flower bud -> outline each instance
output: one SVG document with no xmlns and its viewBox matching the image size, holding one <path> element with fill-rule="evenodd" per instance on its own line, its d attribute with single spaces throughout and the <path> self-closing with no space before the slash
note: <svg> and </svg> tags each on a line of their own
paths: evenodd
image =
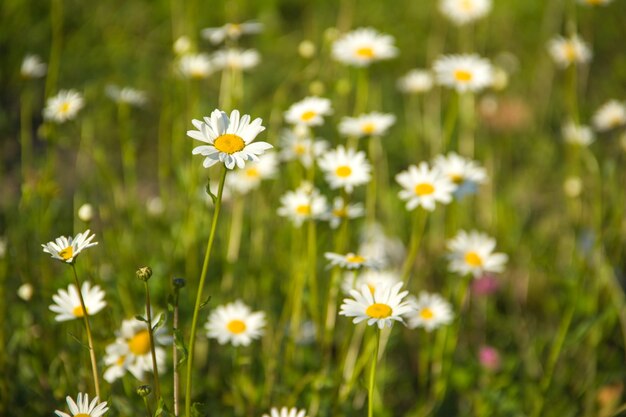
<svg viewBox="0 0 626 417">
<path fill-rule="evenodd" d="M 184 278 L 180 277 L 177 277 L 173 278 L 173 284 L 176 289 L 178 289 L 182 288 L 186 285 L 186 281 Z"/>
<path fill-rule="evenodd" d="M 140 268 L 136 271 L 136 274 L 137 278 L 145 282 L 149 280 L 152 275 L 152 270 L 149 266 L 145 266 Z"/>
<path fill-rule="evenodd" d="M 141 385 L 137 387 L 136 391 L 139 396 L 143 397 L 147 397 L 151 392 L 152 391 L 150 385 Z"/>
</svg>

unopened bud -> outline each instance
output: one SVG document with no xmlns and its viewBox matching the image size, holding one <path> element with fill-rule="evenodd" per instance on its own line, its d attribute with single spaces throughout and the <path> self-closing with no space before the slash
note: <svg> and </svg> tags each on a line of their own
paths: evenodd
<svg viewBox="0 0 626 417">
<path fill-rule="evenodd" d="M 179 277 L 175 277 L 174 279 L 173 277 L 173 283 L 174 287 L 178 289 L 183 288 L 186 284 L 186 280 L 183 278 Z"/>
<path fill-rule="evenodd" d="M 143 397 L 147 397 L 151 392 L 152 391 L 150 385 L 141 385 L 137 387 L 136 391 L 139 396 Z"/>
<path fill-rule="evenodd" d="M 136 274 L 137 278 L 145 282 L 149 280 L 152 275 L 152 269 L 147 266 L 139 268 L 136 272 Z"/>
</svg>

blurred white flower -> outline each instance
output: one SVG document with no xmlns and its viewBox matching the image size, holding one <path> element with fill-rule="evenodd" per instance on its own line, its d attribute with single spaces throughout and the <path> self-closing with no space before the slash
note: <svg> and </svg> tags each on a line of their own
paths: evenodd
<svg viewBox="0 0 626 417">
<path fill-rule="evenodd" d="M 593 115 L 593 124 L 597 131 L 607 131 L 626 124 L 626 106 L 624 103 L 617 100 L 610 100 L 599 108 Z"/>
<path fill-rule="evenodd" d="M 373 294 L 378 287 L 388 286 L 392 286 L 400 282 L 400 278 L 397 273 L 389 270 L 384 270 L 366 269 L 356 275 L 350 272 L 346 273 L 342 285 L 342 289 L 344 293 L 349 294 L 351 290 L 359 290 L 363 285 L 367 285 L 367 286 Z"/>
<path fill-rule="evenodd" d="M 34 290 L 34 286 L 29 283 L 24 283 L 18 288 L 17 293 L 18 297 L 25 301 L 29 301 L 32 297 Z"/>
<path fill-rule="evenodd" d="M 181 57 L 178 63 L 178 68 L 180 72 L 184 77 L 194 79 L 203 79 L 209 77 L 215 70 L 215 69 L 208 54 L 203 53 L 198 54 L 186 54 Z"/>
<path fill-rule="evenodd" d="M 176 55 L 180 56 L 185 55 L 191 52 L 191 47 L 192 47 L 190 39 L 186 36 L 179 36 L 181 37 L 177 38 L 173 45 L 173 50 Z"/>
<path fill-rule="evenodd" d="M 574 121 L 570 120 L 564 124 L 562 128 L 562 132 L 563 138 L 566 143 L 574 144 L 583 146 L 587 146 L 594 142 L 595 138 L 592 130 L 589 126 L 576 124 Z"/>
<path fill-rule="evenodd" d="M 476 231 L 466 232 L 462 230 L 453 238 L 447 241 L 447 245 L 449 252 L 449 257 L 450 261 L 449 268 L 452 272 L 456 272 L 465 275 L 472 274 L 476 279 L 487 272 L 495 273 L 503 271 L 508 258 L 506 254 L 498 253 L 494 253 L 496 241 L 487 235 Z"/>
<path fill-rule="evenodd" d="M 373 112 L 371 113 L 363 114 L 356 117 L 343 117 L 338 128 L 340 133 L 345 136 L 360 138 L 364 136 L 381 136 L 387 133 L 387 130 L 396 122 L 396 117 L 392 114 L 386 114 L 378 112 Z"/>
<path fill-rule="evenodd" d="M 332 252 L 327 252 L 323 255 L 329 262 L 330 267 L 338 266 L 338 267 L 350 270 L 360 269 L 365 268 L 378 269 L 383 266 L 382 260 L 371 257 L 367 257 L 360 254 L 356 254 L 351 252 L 344 255 Z"/>
<path fill-rule="evenodd" d="M 476 54 L 445 55 L 436 60 L 433 67 L 437 81 L 441 85 L 454 89 L 458 92 L 464 92 L 468 91 L 477 92 L 492 85 L 493 79 L 493 74 L 492 67 L 488 59 L 483 58 Z"/>
<path fill-rule="evenodd" d="M 157 217 L 163 214 L 164 210 L 164 205 L 163 201 L 160 197 L 156 196 L 156 197 L 149 198 L 146 202 L 146 209 L 148 214 L 153 217 Z"/>
<path fill-rule="evenodd" d="M 460 156 L 453 152 L 446 155 L 439 155 L 435 157 L 433 165 L 452 181 L 458 188 L 454 191 L 455 197 L 461 197 L 468 194 L 473 194 L 477 192 L 478 185 L 483 184 L 487 179 L 487 175 L 485 169 L 479 166 L 477 162 Z"/>
<path fill-rule="evenodd" d="M 257 312 L 252 312 L 250 308 L 241 301 L 237 299 L 235 302 L 220 306 L 213 310 L 205 325 L 208 337 L 216 339 L 219 344 L 223 344 L 230 343 L 234 346 L 248 346 L 254 340 L 259 338 L 263 335 L 266 322 L 265 313 L 261 311 Z"/>
<path fill-rule="evenodd" d="M 66 397 L 66 402 L 71 414 L 71 415 L 55 409 L 55 414 L 59 417 L 101 417 L 108 411 L 107 402 L 101 402 L 97 396 L 90 402 L 88 394 L 79 393 L 76 402 L 69 396 Z"/>
<path fill-rule="evenodd" d="M 334 150 L 326 151 L 318 160 L 318 166 L 324 171 L 326 180 L 332 189 L 343 188 L 346 192 L 351 193 L 354 187 L 368 183 L 371 178 L 371 166 L 367 160 L 364 151 L 356 151 L 350 148 L 346 149 L 341 145 Z"/>
<path fill-rule="evenodd" d="M 408 316 L 408 328 L 412 328 L 422 327 L 429 332 L 452 322 L 454 315 L 451 304 L 447 301 L 437 294 L 432 294 L 422 291 L 417 298 L 410 296 L 409 299 L 414 308 L 414 312 Z"/>
<path fill-rule="evenodd" d="M 213 55 L 213 64 L 217 70 L 232 69 L 247 70 L 256 67 L 260 61 L 260 56 L 258 52 L 252 49 L 244 50 L 233 48 L 218 50 Z"/>
<path fill-rule="evenodd" d="M 397 86 L 400 91 L 406 94 L 422 94 L 431 90 L 434 83 L 432 74 L 429 70 L 417 69 L 413 69 L 402 77 L 398 79 Z"/>
<path fill-rule="evenodd" d="M 41 59 L 38 55 L 28 54 L 23 59 L 20 72 L 22 77 L 27 79 L 40 78 L 45 76 L 47 71 L 47 66 Z"/>
<path fill-rule="evenodd" d="M 306 410 L 303 409 L 299 411 L 296 407 L 289 409 L 287 407 L 283 407 L 280 409 L 274 407 L 270 409 L 270 414 L 263 414 L 263 417 L 306 417 Z"/>
<path fill-rule="evenodd" d="M 339 315 L 343 315 L 349 317 L 354 317 L 353 323 L 356 324 L 366 320 L 368 325 L 376 325 L 381 329 L 385 327 L 392 327 L 394 321 L 398 321 L 404 324 L 403 316 L 411 313 L 415 308 L 406 300 L 402 300 L 407 296 L 408 291 L 399 292 L 403 284 L 401 282 L 391 286 L 380 286 L 376 287 L 373 294 L 367 285 L 363 285 L 359 290 L 351 290 L 350 294 L 352 298 L 344 298 Z"/>
<path fill-rule="evenodd" d="M 92 220 L 94 212 L 93 207 L 91 204 L 86 203 L 82 205 L 81 205 L 77 213 L 78 217 L 81 221 L 88 222 Z"/>
<path fill-rule="evenodd" d="M 118 103 L 123 103 L 134 106 L 139 107 L 146 103 L 147 99 L 145 92 L 128 87 L 121 88 L 115 85 L 108 85 L 105 91 L 108 97 L 114 101 Z"/>
<path fill-rule="evenodd" d="M 253 161 L 249 163 L 242 169 L 236 170 L 231 174 L 226 177 L 226 185 L 234 191 L 240 194 L 245 194 L 254 189 L 258 188 L 262 180 L 272 178 L 275 176 L 278 166 L 278 160 L 275 152 L 267 152 L 259 157 L 259 161 Z"/>
<path fill-rule="evenodd" d="M 317 189 L 307 182 L 303 182 L 296 190 L 286 192 L 280 199 L 281 205 L 277 212 L 280 216 L 289 218 L 293 222 L 296 227 L 300 227 L 304 221 L 311 219 L 318 219 L 322 218 L 327 210 L 327 204 L 326 197 L 320 194 L 318 189 Z"/>
<path fill-rule="evenodd" d="M 455 24 L 459 26 L 472 22 L 481 18 L 488 14 L 492 7 L 492 0 L 440 0 L 440 9 L 443 14 Z"/>
<path fill-rule="evenodd" d="M 291 105 L 289 109 L 285 113 L 285 120 L 292 125 L 298 125 L 315 126 L 322 125 L 324 121 L 323 117 L 333 113 L 330 100 L 325 98 L 311 96 L 305 98 L 302 100 Z"/>
<path fill-rule="evenodd" d="M 224 41 L 225 39 L 236 40 L 244 34 L 253 34 L 260 33 L 263 29 L 263 24 L 255 21 L 248 21 L 241 23 L 227 23 L 221 27 L 205 28 L 201 30 L 201 36 L 214 44 L 218 44 Z"/>
<path fill-rule="evenodd" d="M 296 159 L 300 161 L 305 168 L 309 168 L 312 164 L 314 160 L 324 153 L 327 149 L 329 145 L 326 141 L 319 139 L 314 139 L 307 136 L 298 134 L 291 129 L 284 129 L 281 134 L 280 139 L 281 148 L 280 155 L 281 160 L 286 161 L 290 161 Z"/>
<path fill-rule="evenodd" d="M 361 67 L 369 66 L 372 62 L 389 59 L 394 57 L 398 54 L 398 50 L 394 45 L 394 39 L 391 35 L 382 34 L 372 28 L 360 28 L 348 33 L 347 33 L 333 43 L 332 50 L 332 55 L 334 59 L 345 64 Z"/>
<path fill-rule="evenodd" d="M 364 210 L 363 205 L 359 203 L 353 204 L 347 204 L 342 197 L 336 197 L 333 202 L 333 206 L 323 217 L 323 219 L 329 221 L 331 228 L 335 229 L 344 221 L 364 216 Z"/>
<path fill-rule="evenodd" d="M 437 202 L 447 204 L 452 201 L 452 194 L 457 187 L 454 183 L 437 168 L 430 169 L 425 161 L 418 166 L 412 165 L 405 171 L 403 171 L 396 175 L 396 180 L 403 188 L 399 193 L 400 198 L 407 201 L 406 207 L 408 211 L 420 206 L 429 211 L 434 211 Z"/>
<path fill-rule="evenodd" d="M 59 289 L 57 293 L 53 297 L 54 304 L 50 305 L 49 309 L 57 314 L 55 320 L 59 322 L 79 319 L 84 316 L 84 311 L 82 308 L 77 288 L 74 284 L 70 284 L 67 289 Z M 104 301 L 105 293 L 98 285 L 92 286 L 87 280 L 81 284 L 81 291 L 87 313 L 90 316 L 96 314 L 106 306 L 106 302 Z"/>
<path fill-rule="evenodd" d="M 567 38 L 559 36 L 549 41 L 548 46 L 548 50 L 552 58 L 559 67 L 565 68 L 572 64 L 583 64 L 590 61 L 592 54 L 590 49 L 582 39 L 577 35 L 575 34 Z"/>
<path fill-rule="evenodd" d="M 48 99 L 43 114 L 45 119 L 60 123 L 74 119 L 78 113 L 84 106 L 84 100 L 82 94 L 74 90 L 61 90 L 57 95 Z"/>
</svg>

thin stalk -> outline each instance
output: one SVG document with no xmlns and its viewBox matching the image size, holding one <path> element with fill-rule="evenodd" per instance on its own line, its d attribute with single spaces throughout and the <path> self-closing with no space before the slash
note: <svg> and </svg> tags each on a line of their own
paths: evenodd
<svg viewBox="0 0 626 417">
<path fill-rule="evenodd" d="M 316 225 L 314 220 L 310 219 L 307 226 L 307 255 L 309 274 L 308 273 L 310 294 L 311 316 L 320 329 L 322 328 L 321 317 L 319 310 L 318 288 L 316 268 L 317 264 Z M 323 336 L 324 335 L 320 334 L 320 341 Z"/>
<path fill-rule="evenodd" d="M 203 289 L 206 278 L 212 246 L 214 241 L 217 223 L 221 206 L 222 198 L 226 175 L 228 171 L 225 167 L 220 180 L 212 221 L 211 228 L 204 259 L 203 266 L 199 282 L 192 320 L 191 331 L 188 346 L 189 352 L 187 360 L 187 367 L 185 399 L 185 413 L 187 417 L 191 417 L 191 400 L 192 374 L 195 346 L 195 340 L 200 307 L 202 300 Z"/>
<path fill-rule="evenodd" d="M 179 417 L 179 403 L 180 391 L 179 393 L 180 385 L 180 375 L 178 367 L 178 351 L 176 343 L 172 343 L 173 378 L 173 402 L 174 416 Z M 178 331 L 179 313 L 179 298 L 180 290 L 178 286 L 176 286 L 174 291 L 173 310 L 173 331 L 175 335 Z"/>
<path fill-rule="evenodd" d="M 127 189 L 126 191 L 128 196 L 135 196 L 136 186 L 136 154 L 135 145 L 130 130 L 129 106 L 124 103 L 118 103 L 118 110 L 119 132 L 120 142 L 120 146 L 122 157 L 122 161 L 124 184 Z"/>
<path fill-rule="evenodd" d="M 148 282 L 144 281 L 145 288 L 146 294 L 146 317 L 149 335 L 152 361 L 154 381 L 155 387 L 155 394 L 157 402 L 161 399 L 161 395 L 159 377 L 157 361 L 152 323 L 151 312 L 151 306 Z"/>
<path fill-rule="evenodd" d="M 234 277 L 234 266 L 239 256 L 241 240 L 243 228 L 244 206 L 244 198 L 234 198 L 232 204 L 232 217 L 228 239 L 226 260 L 227 258 L 228 268 L 222 279 L 221 288 L 223 292 L 228 292 L 232 289 Z"/>
<path fill-rule="evenodd" d="M 33 155 L 32 121 L 32 93 L 29 85 L 22 90 L 20 104 L 20 127 L 21 151 L 22 185 L 25 185 L 27 180 L 28 174 L 32 167 Z"/>
<path fill-rule="evenodd" d="M 451 100 L 453 102 L 448 106 L 448 110 L 445 117 L 443 133 L 441 137 L 441 148 L 443 152 L 448 152 L 452 150 L 452 136 L 458 115 L 459 109 L 459 101 L 458 94 L 454 94 Z"/>
<path fill-rule="evenodd" d="M 51 96 L 54 90 L 56 90 L 59 71 L 61 51 L 62 51 L 63 23 L 63 0 L 51 0 L 50 9 L 51 28 L 52 32 L 51 46 L 45 88 L 45 97 L 47 98 Z"/>
<path fill-rule="evenodd" d="M 366 67 L 357 69 L 357 87 L 355 101 L 354 111 L 356 115 L 360 114 L 366 111 L 368 103 L 369 91 L 369 80 L 368 71 Z"/>
<path fill-rule="evenodd" d="M 461 127 L 462 127 L 459 140 L 459 150 L 461 154 L 470 158 L 474 156 L 474 151 L 475 147 L 474 140 L 474 131 L 475 125 L 474 121 L 475 115 L 475 104 L 474 95 L 470 92 L 462 93 L 459 98 L 460 115 Z"/>
<path fill-rule="evenodd" d="M 148 402 L 147 396 L 143 396 L 144 406 L 145 404 L 146 412 L 148 417 L 152 417 L 151 407 L 150 406 Z"/>
<path fill-rule="evenodd" d="M 88 340 L 88 344 L 90 355 L 91 365 L 95 391 L 98 398 L 102 398 L 100 394 L 100 389 L 98 375 L 97 364 L 94 347 L 92 335 L 88 319 L 89 315 L 84 302 L 81 285 L 76 271 L 75 265 L 76 264 L 72 263 L 72 268 L 78 293 L 81 306 L 83 314 L 83 319 L 86 330 Z"/>
<path fill-rule="evenodd" d="M 376 375 L 376 371 L 378 360 L 379 349 L 380 341 L 380 329 L 376 329 L 376 339 L 374 352 L 371 365 L 369 378 L 368 397 L 368 417 L 373 417 L 374 399 L 375 379 Z"/>
<path fill-rule="evenodd" d="M 427 220 L 427 212 L 421 208 L 417 208 L 417 211 L 413 219 L 413 225 L 409 250 L 402 268 L 401 281 L 407 283 L 408 283 L 409 276 L 415 262 L 419 249 L 420 244 L 425 228 Z"/>
</svg>

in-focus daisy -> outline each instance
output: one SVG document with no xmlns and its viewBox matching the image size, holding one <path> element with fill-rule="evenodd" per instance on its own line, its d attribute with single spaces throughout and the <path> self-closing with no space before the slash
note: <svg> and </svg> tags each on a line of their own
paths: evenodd
<svg viewBox="0 0 626 417">
<path fill-rule="evenodd" d="M 45 119 L 61 123 L 75 118 L 78 113 L 84 106 L 84 100 L 82 94 L 74 90 L 60 90 L 57 95 L 48 99 L 43 114 Z"/>
<path fill-rule="evenodd" d="M 355 276 L 354 273 L 347 273 L 342 284 L 342 290 L 349 295 L 351 290 L 359 290 L 363 285 L 367 285 L 372 295 L 378 287 L 392 286 L 400 282 L 399 275 L 395 272 L 388 270 L 382 270 L 366 269 Z"/>
<path fill-rule="evenodd" d="M 229 116 L 223 111 L 216 109 L 211 113 L 210 117 L 204 117 L 204 121 L 193 119 L 192 124 L 199 130 L 191 130 L 186 133 L 189 137 L 209 144 L 200 146 L 193 149 L 192 154 L 200 154 L 205 157 L 203 167 L 208 168 L 219 162 L 223 162 L 227 169 L 233 169 L 236 165 L 240 168 L 245 167 L 245 161 L 257 161 L 259 156 L 272 147 L 269 143 L 260 141 L 252 143 L 258 134 L 265 130 L 260 117 L 250 122 L 250 115 L 243 115 L 241 118 L 238 110 L 233 110 Z"/>
<path fill-rule="evenodd" d="M 583 125 L 579 125 L 574 122 L 570 120 L 563 125 L 562 130 L 563 139 L 567 143 L 583 146 L 587 146 L 594 142 L 595 138 L 592 129 L 588 126 Z"/>
<path fill-rule="evenodd" d="M 98 244 L 98 242 L 91 242 L 96 235 L 89 235 L 90 231 L 89 229 L 82 233 L 78 233 L 75 237 L 68 236 L 70 237 L 60 236 L 54 241 L 49 242 L 46 244 L 42 244 L 43 250 L 45 253 L 49 253 L 53 258 L 70 264 L 74 262 L 79 253 L 85 249 L 94 246 Z"/>
<path fill-rule="evenodd" d="M 458 197 L 468 194 L 472 194 L 476 192 L 478 186 L 486 181 L 487 177 L 485 169 L 479 166 L 477 162 L 464 158 L 453 152 L 446 155 L 438 155 L 434 160 L 434 167 L 450 179 L 457 187 L 454 194 Z"/>
<path fill-rule="evenodd" d="M 326 197 L 320 194 L 318 190 L 309 183 L 305 182 L 297 189 L 293 191 L 289 191 L 280 198 L 281 206 L 277 211 L 279 215 L 290 219 L 296 227 L 300 227 L 304 221 L 311 219 L 318 219 L 322 218 L 327 210 L 327 204 Z"/>
<path fill-rule="evenodd" d="M 452 200 L 452 194 L 456 188 L 455 184 L 437 168 L 430 169 L 426 162 L 422 162 L 419 166 L 412 165 L 405 171 L 403 171 L 396 175 L 396 180 L 403 188 L 399 193 L 400 198 L 407 201 L 406 208 L 412 210 L 420 206 L 429 211 L 434 211 L 437 202 L 447 204 Z"/>
<path fill-rule="evenodd" d="M 218 307 L 211 313 L 205 326 L 209 338 L 217 339 L 219 344 L 223 344 L 230 343 L 234 346 L 248 346 L 252 341 L 261 337 L 264 331 L 265 321 L 265 312 L 252 312 L 250 308 L 238 299 L 237 301 Z"/>
<path fill-rule="evenodd" d="M 38 55 L 28 54 L 23 59 L 20 71 L 22 77 L 27 79 L 40 78 L 46 75 L 47 70 L 47 66 L 41 59 Z"/>
<path fill-rule="evenodd" d="M 280 154 L 281 161 L 289 161 L 298 159 L 305 168 L 309 168 L 312 164 L 314 160 L 324 153 L 329 146 L 328 142 L 321 139 L 313 139 L 307 135 L 299 134 L 291 129 L 284 129 L 281 135 L 280 140 L 281 149 Z"/>
<path fill-rule="evenodd" d="M 372 167 L 367 160 L 364 152 L 351 149 L 347 149 L 340 145 L 339 147 L 334 150 L 328 151 L 318 159 L 318 166 L 324 171 L 326 180 L 332 189 L 343 188 L 349 193 L 352 193 L 354 187 L 368 183 L 371 178 L 370 172 Z"/>
<path fill-rule="evenodd" d="M 269 152 L 260 156 L 259 160 L 248 163 L 243 169 L 234 171 L 231 175 L 227 176 L 226 181 L 226 186 L 240 194 L 245 194 L 256 188 L 258 188 L 262 180 L 266 179 L 273 178 L 277 172 L 278 162 L 277 155 L 273 152 Z"/>
<path fill-rule="evenodd" d="M 485 16 L 491 10 L 492 4 L 491 0 L 440 0 L 440 9 L 443 14 L 454 23 L 460 26 L 477 20 Z"/>
<path fill-rule="evenodd" d="M 360 28 L 344 35 L 334 42 L 332 49 L 332 55 L 334 59 L 345 64 L 361 67 L 367 66 L 371 63 L 376 61 L 389 59 L 394 57 L 398 54 L 398 50 L 394 45 L 394 39 L 391 35 L 382 34 L 372 28 Z"/>
<path fill-rule="evenodd" d="M 81 305 L 79 295 L 75 284 L 70 284 L 67 290 L 61 289 L 52 297 L 55 304 L 50 305 L 49 309 L 57 314 L 55 318 L 56 321 L 66 321 L 81 318 L 85 315 Z M 81 291 L 87 312 L 90 316 L 96 314 L 106 306 L 104 299 L 105 293 L 98 285 L 92 286 L 87 280 L 81 284 Z"/>
<path fill-rule="evenodd" d="M 421 69 L 413 69 L 399 79 L 398 78 L 397 86 L 400 91 L 406 94 L 422 94 L 431 90 L 434 83 L 432 74 L 430 71 Z"/>
<path fill-rule="evenodd" d="M 218 70 L 229 69 L 247 70 L 256 67 L 260 61 L 260 55 L 257 51 L 252 49 L 244 50 L 233 48 L 218 50 L 213 55 L 213 64 Z"/>
<path fill-rule="evenodd" d="M 118 103 L 122 103 L 127 104 L 133 106 L 140 107 L 144 105 L 147 100 L 146 93 L 142 91 L 134 89 L 130 87 L 123 87 L 121 88 L 115 85 L 108 85 L 105 91 L 108 97 L 114 101 Z"/>
<path fill-rule="evenodd" d="M 302 100 L 291 105 L 291 106 L 285 113 L 285 120 L 289 123 L 295 125 L 318 126 L 324 123 L 323 117 L 333 113 L 330 100 L 325 98 L 311 96 L 305 98 Z"/>
<path fill-rule="evenodd" d="M 336 197 L 333 202 L 333 205 L 329 212 L 325 213 L 324 219 L 328 221 L 332 229 L 336 229 L 341 223 L 343 221 L 360 217 L 364 215 L 364 210 L 363 205 L 359 203 L 353 204 L 347 204 L 342 197 Z"/>
<path fill-rule="evenodd" d="M 493 79 L 493 73 L 491 64 L 487 59 L 483 58 L 476 54 L 461 54 L 457 55 L 450 55 L 441 57 L 435 61 L 433 68 L 438 83 L 454 89 L 458 92 L 464 92 L 468 91 L 477 92 L 492 85 Z"/>
<path fill-rule="evenodd" d="M 99 398 L 95 397 L 90 403 L 88 394 L 79 393 L 76 402 L 69 396 L 66 397 L 67 405 L 71 414 L 66 413 L 55 409 L 55 414 L 60 417 L 99 417 L 104 415 L 108 411 L 107 402 L 99 402 Z"/>
<path fill-rule="evenodd" d="M 181 56 L 178 64 L 178 68 L 180 72 L 184 77 L 194 79 L 204 79 L 210 76 L 215 70 L 208 54 L 204 53 L 200 53 L 198 54 L 188 54 Z"/>
<path fill-rule="evenodd" d="M 407 300 L 403 301 L 404 297 L 408 294 L 408 291 L 399 292 L 403 284 L 401 282 L 391 286 L 377 287 L 373 294 L 367 285 L 363 285 L 359 291 L 355 290 L 350 291 L 351 298 L 344 299 L 339 314 L 349 317 L 354 317 L 353 322 L 356 324 L 366 320 L 368 325 L 376 325 L 381 329 L 385 327 L 391 327 L 394 321 L 405 323 L 402 316 L 410 314 L 415 310 Z"/>
<path fill-rule="evenodd" d="M 306 417 L 306 410 L 298 410 L 296 407 L 289 409 L 286 407 L 282 407 L 281 409 L 275 408 L 271 408 L 269 415 L 264 413 L 262 417 Z"/>
<path fill-rule="evenodd" d="M 422 291 L 417 299 L 413 298 L 410 299 L 413 304 L 415 310 L 408 318 L 408 327 L 413 328 L 422 327 L 429 332 L 442 326 L 448 324 L 453 320 L 454 316 L 450 303 L 437 294 L 430 294 Z"/>
<path fill-rule="evenodd" d="M 607 131 L 626 124 L 626 106 L 624 103 L 617 100 L 610 100 L 599 108 L 593 115 L 593 126 L 599 131 Z"/>
<path fill-rule="evenodd" d="M 381 260 L 371 257 L 366 257 L 359 254 L 352 253 L 348 253 L 344 255 L 327 251 L 324 255 L 329 262 L 331 267 L 336 266 L 341 268 L 353 270 L 354 269 L 370 268 L 375 269 L 380 268 L 382 264 Z"/>
<path fill-rule="evenodd" d="M 218 44 L 224 41 L 225 39 L 236 40 L 243 34 L 254 34 L 259 33 L 263 30 L 263 26 L 261 23 L 253 21 L 249 21 L 241 23 L 227 23 L 221 27 L 207 28 L 201 30 L 201 36 L 214 44 Z"/>
<path fill-rule="evenodd" d="M 387 131 L 396 121 L 396 117 L 391 114 L 385 114 L 377 112 L 373 112 L 355 117 L 343 117 L 339 125 L 339 131 L 342 135 L 350 137 L 355 137 L 359 138 L 365 136 L 383 136 Z"/>
<path fill-rule="evenodd" d="M 498 253 L 494 253 L 496 240 L 483 233 L 472 231 L 468 233 L 464 231 L 460 231 L 456 236 L 447 242 L 450 262 L 449 267 L 451 271 L 466 275 L 471 274 L 476 278 L 488 272 L 495 273 L 503 271 L 508 258 L 506 254 Z"/>
<path fill-rule="evenodd" d="M 548 46 L 548 50 L 555 63 L 562 68 L 565 68 L 572 64 L 583 64 L 587 62 L 591 59 L 591 50 L 586 44 L 578 35 L 575 34 L 567 38 L 559 36 L 549 41 Z"/>
</svg>

